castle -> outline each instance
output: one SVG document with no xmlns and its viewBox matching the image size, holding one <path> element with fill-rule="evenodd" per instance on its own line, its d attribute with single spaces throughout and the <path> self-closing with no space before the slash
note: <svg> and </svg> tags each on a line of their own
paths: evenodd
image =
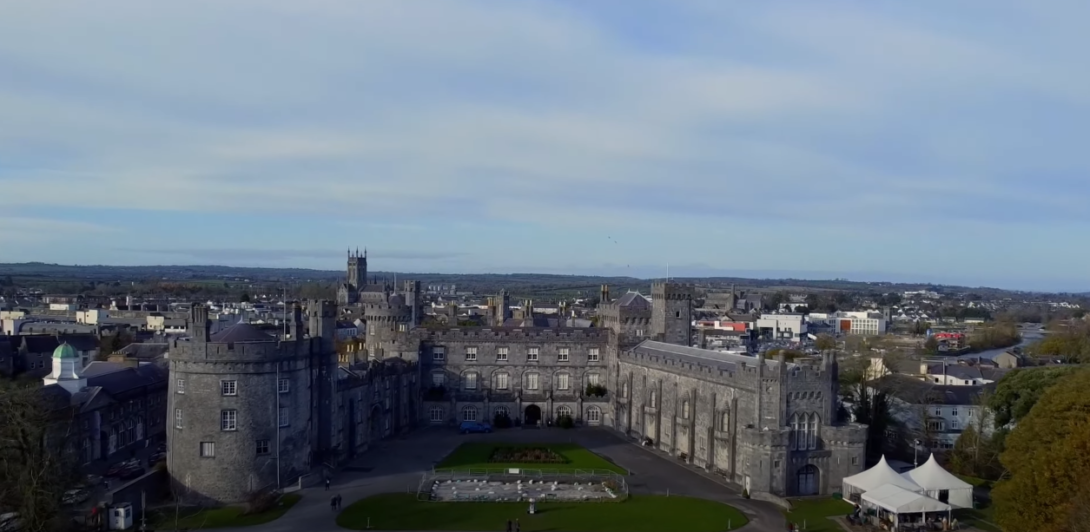
<svg viewBox="0 0 1090 532">
<path fill-rule="evenodd" d="M 752 492 L 781 496 L 826 495 L 838 490 L 842 478 L 863 470 L 866 427 L 837 422 L 838 365 L 834 354 L 824 354 L 819 361 L 801 362 L 727 354 L 690 347 L 694 287 L 670 282 L 653 282 L 651 298 L 631 292 L 614 301 L 603 286 L 599 328 L 543 327 L 531 316 L 512 327 L 508 294 L 489 300 L 488 327 L 421 328 L 420 283 L 407 281 L 399 294 L 390 283 L 366 283 L 366 254 L 349 254 L 347 282 L 338 289 L 338 303 L 360 310 L 367 322 L 365 346 L 372 361 L 360 367 L 338 367 L 332 341 L 337 311 L 328 301 L 308 303 L 309 334 L 303 334 L 302 309 L 295 308 L 289 334 L 279 340 L 241 323 L 210 336 L 207 330 L 207 310 L 193 309 L 189 342 L 175 342 L 170 357 L 175 428 L 169 432 L 169 467 L 176 482 L 212 501 L 238 501 L 256 489 L 283 485 L 323 464 L 334 464 L 365 450 L 373 440 L 425 425 L 453 425 L 461 421 L 488 421 L 505 417 L 524 424 L 549 423 L 568 415 L 580 425 L 606 427 L 722 476 Z"/>
</svg>

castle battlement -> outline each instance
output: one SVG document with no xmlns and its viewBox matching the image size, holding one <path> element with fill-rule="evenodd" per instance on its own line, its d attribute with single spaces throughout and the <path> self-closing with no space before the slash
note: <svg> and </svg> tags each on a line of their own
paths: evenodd
<svg viewBox="0 0 1090 532">
<path fill-rule="evenodd" d="M 611 330 L 599 328 L 550 328 L 528 327 L 462 328 L 427 329 L 424 339 L 435 343 L 454 342 L 561 342 L 609 342 Z"/>
<path fill-rule="evenodd" d="M 172 360 L 196 362 L 266 362 L 286 360 L 309 355 L 313 349 L 320 349 L 320 338 L 308 338 L 293 340 L 277 340 L 266 342 L 223 343 L 207 343 L 175 340 L 171 345 L 170 356 Z"/>
<path fill-rule="evenodd" d="M 696 292 L 695 285 L 687 283 L 679 283 L 663 281 L 657 281 L 652 283 L 652 299 L 679 300 L 691 300 Z"/>
</svg>

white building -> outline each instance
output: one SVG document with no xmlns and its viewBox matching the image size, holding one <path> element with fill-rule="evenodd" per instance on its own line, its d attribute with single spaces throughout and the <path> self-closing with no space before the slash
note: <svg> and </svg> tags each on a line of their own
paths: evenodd
<svg viewBox="0 0 1090 532">
<path fill-rule="evenodd" d="M 891 414 L 912 433 L 911 437 L 921 440 L 922 447 L 930 449 L 951 449 L 964 430 L 971 424 L 987 436 L 994 430 L 991 413 L 982 403 L 982 393 L 994 390 L 994 384 L 982 386 L 951 386 L 936 384 L 908 375 L 895 374 L 886 376 L 871 383 L 871 389 L 884 391 L 889 395 L 894 406 Z"/>
<path fill-rule="evenodd" d="M 89 309 L 87 310 L 81 310 L 76 312 L 76 320 L 78 324 L 94 325 L 99 324 L 101 320 L 109 317 L 107 311 L 103 309 Z"/>
<path fill-rule="evenodd" d="M 788 339 L 799 340 L 805 338 L 808 331 L 808 326 L 805 315 L 799 314 L 762 314 L 757 321 L 755 327 L 760 335 L 765 336 L 770 336 L 776 339 Z"/>
<path fill-rule="evenodd" d="M 809 318 L 812 323 L 820 323 L 833 327 L 835 331 L 841 334 L 866 335 L 884 335 L 888 329 L 888 321 L 885 315 L 880 312 L 870 311 L 840 311 L 833 313 L 810 313 Z"/>
</svg>

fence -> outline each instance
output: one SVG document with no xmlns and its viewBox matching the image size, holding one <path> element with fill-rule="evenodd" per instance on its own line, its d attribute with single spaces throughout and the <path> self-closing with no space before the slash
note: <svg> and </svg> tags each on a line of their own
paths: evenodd
<svg viewBox="0 0 1090 532">
<path fill-rule="evenodd" d="M 435 482 L 452 481 L 477 481 L 510 483 L 520 481 L 572 483 L 577 482 L 592 482 L 606 484 L 620 498 L 626 498 L 629 492 L 629 488 L 625 476 L 611 470 L 597 469 L 534 469 L 512 468 L 482 468 L 478 469 L 435 469 L 422 475 L 417 491 L 418 500 L 430 500 L 431 488 Z"/>
</svg>

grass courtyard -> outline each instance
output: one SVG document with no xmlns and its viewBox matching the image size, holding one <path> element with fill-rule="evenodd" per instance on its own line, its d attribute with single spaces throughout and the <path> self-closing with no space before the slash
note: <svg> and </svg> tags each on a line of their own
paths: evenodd
<svg viewBox="0 0 1090 532">
<path fill-rule="evenodd" d="M 849 515 L 854 507 L 841 499 L 829 499 L 809 499 L 791 500 L 792 510 L 786 513 L 787 522 L 797 524 L 801 530 L 808 532 L 842 532 L 842 528 L 829 518 L 837 516 Z M 806 529 L 802 528 L 805 523 Z"/>
<path fill-rule="evenodd" d="M 528 504 L 523 502 L 439 502 L 419 501 L 414 494 L 384 494 L 363 499 L 347 507 L 337 518 L 337 525 L 348 529 L 361 530 L 369 527 L 380 530 L 504 530 L 508 520 L 518 519 L 522 530 L 527 532 L 562 530 L 566 532 L 718 532 L 742 527 L 748 521 L 738 509 L 717 502 L 686 497 L 632 496 L 621 502 L 544 502 L 537 504 L 537 514 L 527 515 Z"/>
<path fill-rule="evenodd" d="M 583 447 L 576 444 L 564 443 L 534 444 L 490 443 L 463 443 L 436 466 L 436 469 L 508 469 L 513 468 L 563 470 L 589 469 L 608 470 L 627 475 L 626 470 Z M 539 461 L 530 461 L 530 457 L 539 458 Z M 525 456 L 525 461 L 519 460 Z M 492 461 L 497 459 L 505 461 Z"/>
<path fill-rule="evenodd" d="M 244 527 L 264 524 L 280 518 L 300 500 L 300 495 L 292 493 L 283 495 L 279 500 L 278 505 L 270 510 L 261 513 L 247 514 L 242 506 L 228 506 L 195 510 L 183 510 L 177 516 L 172 509 L 162 509 L 150 516 L 149 521 L 153 529 L 203 529 Z"/>
</svg>

